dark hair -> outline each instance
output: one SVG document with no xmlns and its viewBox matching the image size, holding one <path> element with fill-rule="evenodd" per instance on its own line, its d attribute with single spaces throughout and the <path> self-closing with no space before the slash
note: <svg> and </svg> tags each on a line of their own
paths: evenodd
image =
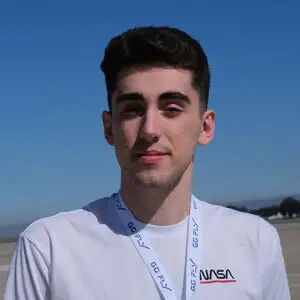
<svg viewBox="0 0 300 300">
<path fill-rule="evenodd" d="M 104 58 L 101 64 L 101 69 L 105 76 L 108 98 L 108 103 L 111 111 L 111 95 L 115 90 L 119 73 L 127 69 L 136 68 L 144 68 L 156 66 L 168 66 L 180 69 L 190 70 L 193 74 L 192 85 L 199 93 L 202 106 L 206 111 L 208 102 L 210 83 L 210 72 L 207 58 L 200 44 L 194 39 L 186 33 L 176 28 L 147 26 L 148 27 L 138 27 L 127 31 L 111 39 L 106 48 Z"/>
</svg>

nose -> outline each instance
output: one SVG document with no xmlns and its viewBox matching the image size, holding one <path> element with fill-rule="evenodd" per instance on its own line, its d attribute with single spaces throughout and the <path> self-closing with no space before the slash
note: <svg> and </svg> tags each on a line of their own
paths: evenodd
<svg viewBox="0 0 300 300">
<path fill-rule="evenodd" d="M 158 141 L 161 135 L 159 117 L 159 112 L 157 112 L 153 109 L 148 109 L 143 118 L 143 119 L 140 132 L 140 137 L 150 143 L 154 143 Z"/>
</svg>

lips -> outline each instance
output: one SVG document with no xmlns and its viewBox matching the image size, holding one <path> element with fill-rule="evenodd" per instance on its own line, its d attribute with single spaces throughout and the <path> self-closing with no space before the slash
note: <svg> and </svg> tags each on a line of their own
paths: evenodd
<svg viewBox="0 0 300 300">
<path fill-rule="evenodd" d="M 152 151 L 146 151 L 142 153 L 137 153 L 137 157 L 142 161 L 145 163 L 156 163 L 162 160 L 168 153 L 156 151 L 154 150 L 150 150 Z"/>
</svg>

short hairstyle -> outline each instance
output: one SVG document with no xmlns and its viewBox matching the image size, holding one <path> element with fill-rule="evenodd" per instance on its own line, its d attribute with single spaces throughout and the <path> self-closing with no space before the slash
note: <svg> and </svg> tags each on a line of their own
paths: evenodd
<svg viewBox="0 0 300 300">
<path fill-rule="evenodd" d="M 109 42 L 105 50 L 104 58 L 101 64 L 101 69 L 105 76 L 109 109 L 112 110 L 111 96 L 115 90 L 120 72 L 134 68 L 171 67 L 179 69 L 190 70 L 192 73 L 192 85 L 198 92 L 200 96 L 200 106 L 206 110 L 208 103 L 210 83 L 210 72 L 207 57 L 198 41 L 194 39 L 186 33 L 178 29 L 165 26 L 161 27 L 148 26 L 144 27 L 136 27 L 112 38 Z"/>
</svg>

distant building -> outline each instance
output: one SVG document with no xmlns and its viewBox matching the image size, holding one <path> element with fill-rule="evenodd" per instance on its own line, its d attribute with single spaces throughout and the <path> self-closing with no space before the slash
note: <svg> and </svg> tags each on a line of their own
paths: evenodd
<svg viewBox="0 0 300 300">
<path fill-rule="evenodd" d="M 279 212 L 275 215 L 271 215 L 273 216 L 268 217 L 268 220 L 283 219 L 283 215 Z"/>
</svg>

